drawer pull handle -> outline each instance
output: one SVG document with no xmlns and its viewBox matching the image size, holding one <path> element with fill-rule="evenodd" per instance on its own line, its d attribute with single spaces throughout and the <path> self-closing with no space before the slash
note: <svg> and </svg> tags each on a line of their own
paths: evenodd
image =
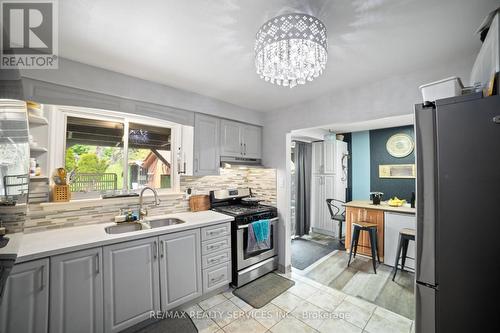
<svg viewBox="0 0 500 333">
<path fill-rule="evenodd" d="M 221 256 L 209 259 L 209 263 L 212 263 L 219 262 L 226 257 L 223 255 Z"/>
<path fill-rule="evenodd" d="M 213 282 L 218 282 L 222 280 L 225 276 L 224 274 L 222 275 L 221 275 L 217 278 L 211 278 L 210 281 Z"/>
<path fill-rule="evenodd" d="M 222 247 L 224 245 L 220 243 L 219 244 L 213 245 L 208 246 L 208 249 L 212 250 L 213 249 L 217 249 Z"/>
</svg>

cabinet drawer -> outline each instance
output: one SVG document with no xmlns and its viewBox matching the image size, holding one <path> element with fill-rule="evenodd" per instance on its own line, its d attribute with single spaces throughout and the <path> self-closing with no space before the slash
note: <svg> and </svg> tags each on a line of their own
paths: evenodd
<svg viewBox="0 0 500 333">
<path fill-rule="evenodd" d="M 228 249 L 231 245 L 231 241 L 229 236 L 203 242 L 202 243 L 202 255 L 204 255 L 220 251 L 224 249 Z"/>
<path fill-rule="evenodd" d="M 201 235 L 202 241 L 213 239 L 224 236 L 230 235 L 231 231 L 231 223 L 225 223 L 223 224 L 219 224 L 202 228 L 201 231 Z"/>
<path fill-rule="evenodd" d="M 204 269 L 219 264 L 224 263 L 230 260 L 231 253 L 231 249 L 227 247 L 227 249 L 209 254 L 202 257 L 202 268 Z"/>
<path fill-rule="evenodd" d="M 230 283 L 231 281 L 231 261 L 223 264 L 219 265 L 203 270 L 203 293 L 206 293 L 221 287 Z"/>
</svg>

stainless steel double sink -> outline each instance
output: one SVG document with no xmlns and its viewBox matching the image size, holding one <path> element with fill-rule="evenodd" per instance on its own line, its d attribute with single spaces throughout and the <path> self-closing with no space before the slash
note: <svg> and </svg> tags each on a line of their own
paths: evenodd
<svg viewBox="0 0 500 333">
<path fill-rule="evenodd" d="M 109 234 L 118 234 L 136 231 L 162 227 L 181 224 L 186 222 L 182 220 L 177 218 L 166 218 L 162 219 L 149 220 L 140 222 L 125 222 L 111 226 L 106 227 L 105 232 Z"/>
</svg>

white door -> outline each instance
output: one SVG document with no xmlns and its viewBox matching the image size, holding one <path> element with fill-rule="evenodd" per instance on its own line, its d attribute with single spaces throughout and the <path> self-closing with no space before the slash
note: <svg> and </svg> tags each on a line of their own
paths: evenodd
<svg viewBox="0 0 500 333">
<path fill-rule="evenodd" d="M 315 174 L 322 174 L 323 172 L 323 142 L 313 142 L 312 145 L 312 173 Z"/>
<path fill-rule="evenodd" d="M 173 308 L 198 297 L 202 295 L 201 257 L 200 236 L 200 229 L 195 229 L 166 235 L 159 238 L 160 250 L 160 274 L 161 296 L 161 307 L 163 311 Z"/>
<path fill-rule="evenodd" d="M 49 286 L 48 282 L 49 274 L 49 259 L 41 259 L 15 265 L 8 277 L 0 309 L 0 331 L 7 333 L 13 332 L 34 333 L 40 333 L 48 331 Z"/>
<path fill-rule="evenodd" d="M 50 332 L 103 332 L 103 296 L 102 263 L 102 248 L 92 249 L 51 257 L 50 262 L 51 266 L 50 283 L 51 290 L 50 295 Z"/>
<path fill-rule="evenodd" d="M 225 120 L 221 120 L 221 132 L 220 136 L 221 144 L 221 155 L 226 156 L 241 157 L 243 154 L 243 143 L 242 132 L 243 125 L 237 122 Z"/>
<path fill-rule="evenodd" d="M 257 126 L 245 125 L 243 128 L 243 156 L 249 158 L 262 158 L 262 128 Z"/>
<path fill-rule="evenodd" d="M 154 237 L 106 246 L 103 249 L 105 327 L 105 332 L 117 332 L 150 318 L 150 311 L 157 311 L 160 307 L 159 272 L 158 245 L 158 237 Z"/>
<path fill-rule="evenodd" d="M 325 141 L 324 143 L 323 141 L 323 173 L 326 174 L 334 174 L 335 172 L 335 165 L 336 153 L 335 155 L 336 147 L 336 142 Z"/>
<path fill-rule="evenodd" d="M 195 116 L 194 139 L 195 140 L 194 147 L 194 162 L 193 160 L 194 168 L 193 173 L 195 176 L 214 175 L 218 175 L 219 173 L 220 160 L 219 149 L 219 138 L 220 134 L 219 130 L 220 122 L 218 118 L 197 114 Z"/>
</svg>

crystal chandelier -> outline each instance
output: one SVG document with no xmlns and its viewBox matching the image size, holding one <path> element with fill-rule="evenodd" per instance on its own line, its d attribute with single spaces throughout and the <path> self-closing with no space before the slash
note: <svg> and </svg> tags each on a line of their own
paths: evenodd
<svg viewBox="0 0 500 333">
<path fill-rule="evenodd" d="M 263 24 L 256 35 L 255 52 L 255 62 L 257 74 L 266 81 L 291 88 L 299 84 L 303 84 L 321 75 L 326 66 L 327 58 L 327 35 L 325 25 L 318 19 L 310 15 L 299 13 L 279 15 Z"/>
</svg>

